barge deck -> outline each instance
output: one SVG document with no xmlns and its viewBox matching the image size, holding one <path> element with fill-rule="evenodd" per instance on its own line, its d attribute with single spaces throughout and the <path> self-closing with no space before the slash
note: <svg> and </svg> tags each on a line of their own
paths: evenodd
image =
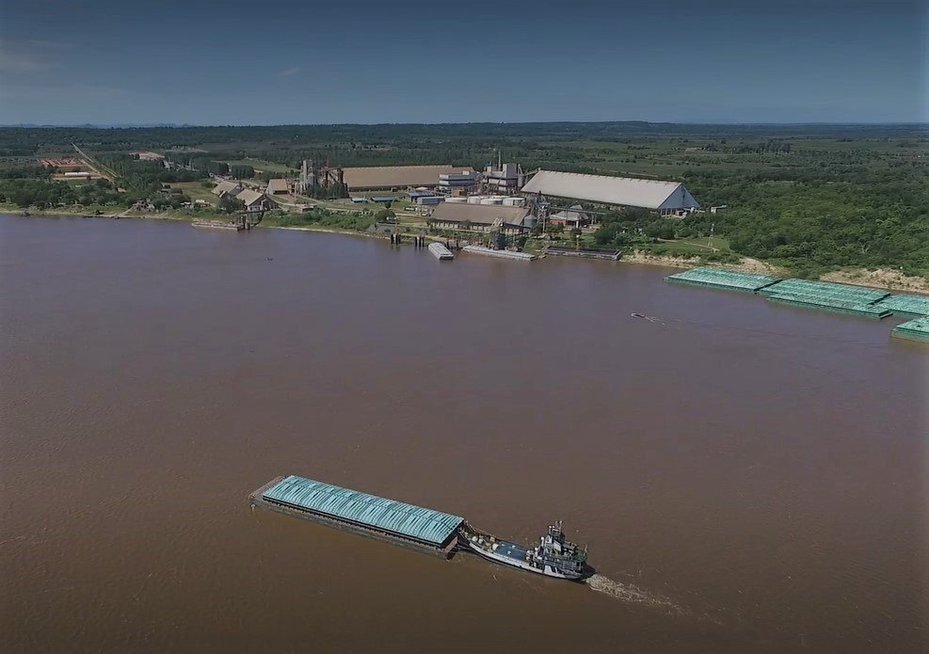
<svg viewBox="0 0 929 654">
<path fill-rule="evenodd" d="M 458 528 L 465 520 L 460 517 L 296 476 L 290 475 L 275 478 L 249 495 L 250 506 L 263 508 L 324 525 L 447 559 L 453 556 L 458 547 Z"/>
</svg>

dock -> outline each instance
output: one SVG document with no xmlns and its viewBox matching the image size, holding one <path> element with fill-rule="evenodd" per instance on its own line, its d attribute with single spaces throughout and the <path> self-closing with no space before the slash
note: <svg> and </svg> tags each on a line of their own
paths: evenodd
<svg viewBox="0 0 929 654">
<path fill-rule="evenodd" d="M 437 242 L 433 242 L 428 247 L 429 252 L 437 259 L 441 261 L 454 260 L 454 254 L 444 245 Z"/>
<path fill-rule="evenodd" d="M 239 224 L 234 223 L 209 221 L 203 220 L 198 220 L 191 223 L 193 227 L 202 228 L 208 228 L 235 231 L 241 231 L 245 229 L 245 227 Z"/>
<path fill-rule="evenodd" d="M 249 495 L 250 506 L 267 509 L 327 526 L 447 559 L 451 558 L 458 547 L 459 528 L 465 520 L 461 517 L 297 476 L 292 475 L 275 478 Z"/>
<path fill-rule="evenodd" d="M 543 253 L 547 256 L 563 256 L 615 261 L 619 260 L 621 256 L 621 251 L 617 250 L 613 251 L 592 249 L 588 248 L 569 248 L 565 247 L 547 246 Z"/>
<path fill-rule="evenodd" d="M 468 245 L 463 248 L 464 252 L 500 258 L 522 261 L 530 261 L 535 260 L 536 256 L 528 253 L 506 250 L 496 250 L 482 246 Z"/>
</svg>

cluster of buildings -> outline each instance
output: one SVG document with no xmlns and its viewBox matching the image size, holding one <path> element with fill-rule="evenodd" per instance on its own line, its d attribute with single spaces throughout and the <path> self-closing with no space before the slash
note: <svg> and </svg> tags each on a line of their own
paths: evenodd
<svg viewBox="0 0 929 654">
<path fill-rule="evenodd" d="M 79 159 L 73 158 L 43 158 L 38 161 L 44 167 L 50 169 L 53 173 L 53 179 L 60 181 L 73 181 L 78 180 L 89 181 L 103 178 L 98 174 L 89 168 L 84 162 Z"/>
<path fill-rule="evenodd" d="M 276 197 L 302 193 L 311 185 L 341 184 L 353 202 L 394 201 L 394 195 L 370 196 L 372 192 L 405 193 L 436 228 L 494 231 L 506 234 L 517 234 L 531 229 L 540 220 L 569 228 L 578 228 L 591 222 L 591 216 L 579 202 L 584 202 L 611 207 L 638 207 L 666 216 L 683 216 L 700 209 L 700 205 L 681 182 L 665 181 L 541 170 L 527 173 L 517 164 L 499 162 L 479 171 L 469 167 L 446 165 L 385 166 L 335 168 L 311 166 L 304 162 L 299 180 L 271 179 L 263 191 L 245 188 L 235 181 L 220 182 L 213 192 L 220 197 L 231 194 L 244 203 L 247 210 L 255 211 L 269 208 Z M 560 210 L 552 209 L 555 205 L 568 206 Z"/>
<path fill-rule="evenodd" d="M 242 203 L 246 211 L 252 212 L 263 211 L 271 208 L 271 202 L 265 193 L 254 189 L 244 187 L 241 183 L 234 181 L 220 181 L 211 192 L 220 199 L 229 198 L 234 198 Z"/>
</svg>

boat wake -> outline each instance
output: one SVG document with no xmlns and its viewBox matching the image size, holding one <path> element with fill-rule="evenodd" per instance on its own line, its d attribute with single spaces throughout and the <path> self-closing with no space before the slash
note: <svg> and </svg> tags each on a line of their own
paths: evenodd
<svg viewBox="0 0 929 654">
<path fill-rule="evenodd" d="M 625 602 L 645 605 L 667 611 L 667 613 L 677 615 L 686 615 L 690 612 L 668 598 L 658 594 L 649 592 L 630 584 L 625 584 L 595 573 L 585 581 L 590 588 Z"/>
</svg>

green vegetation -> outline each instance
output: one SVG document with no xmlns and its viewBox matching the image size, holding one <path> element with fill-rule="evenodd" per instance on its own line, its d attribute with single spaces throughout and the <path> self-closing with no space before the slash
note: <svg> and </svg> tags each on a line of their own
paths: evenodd
<svg viewBox="0 0 929 654">
<path fill-rule="evenodd" d="M 263 220 L 261 225 L 270 226 L 293 227 L 310 227 L 352 231 L 365 231 L 375 223 L 375 218 L 371 215 L 358 212 L 348 213 L 338 213 L 330 212 L 320 209 L 316 209 L 300 213 L 268 213 Z"/>
<path fill-rule="evenodd" d="M 303 158 L 345 166 L 364 165 L 450 163 L 482 167 L 501 151 L 504 160 L 520 162 L 527 171 L 536 167 L 682 181 L 705 207 L 726 205 L 726 209 L 668 222 L 646 212 L 609 212 L 597 233 L 562 234 L 563 240 L 593 247 L 635 248 L 663 254 L 700 255 L 709 260 L 749 256 L 782 265 L 797 275 L 810 276 L 845 267 L 895 268 L 916 275 L 929 275 L 929 129 L 924 125 L 858 126 L 705 126 L 638 123 L 551 123 L 543 124 L 386 125 L 104 129 L 88 128 L 0 128 L 0 194 L 5 202 L 23 205 L 51 206 L 88 201 L 113 206 L 128 206 L 140 199 L 160 207 L 180 200 L 162 185 L 205 180 L 210 172 L 253 177 L 259 169 L 265 177 L 295 171 Z M 118 173 L 124 195 L 101 186 L 54 183 L 35 165 L 37 157 L 70 156 L 72 142 Z M 152 150 L 164 153 L 171 168 L 130 158 L 128 151 Z"/>
<path fill-rule="evenodd" d="M 107 180 L 99 180 L 78 184 L 61 181 L 47 181 L 43 179 L 0 179 L 0 203 L 7 203 L 20 208 L 33 207 L 44 209 L 74 205 L 88 206 L 93 205 L 115 205 L 120 199 L 120 195 Z"/>
</svg>

